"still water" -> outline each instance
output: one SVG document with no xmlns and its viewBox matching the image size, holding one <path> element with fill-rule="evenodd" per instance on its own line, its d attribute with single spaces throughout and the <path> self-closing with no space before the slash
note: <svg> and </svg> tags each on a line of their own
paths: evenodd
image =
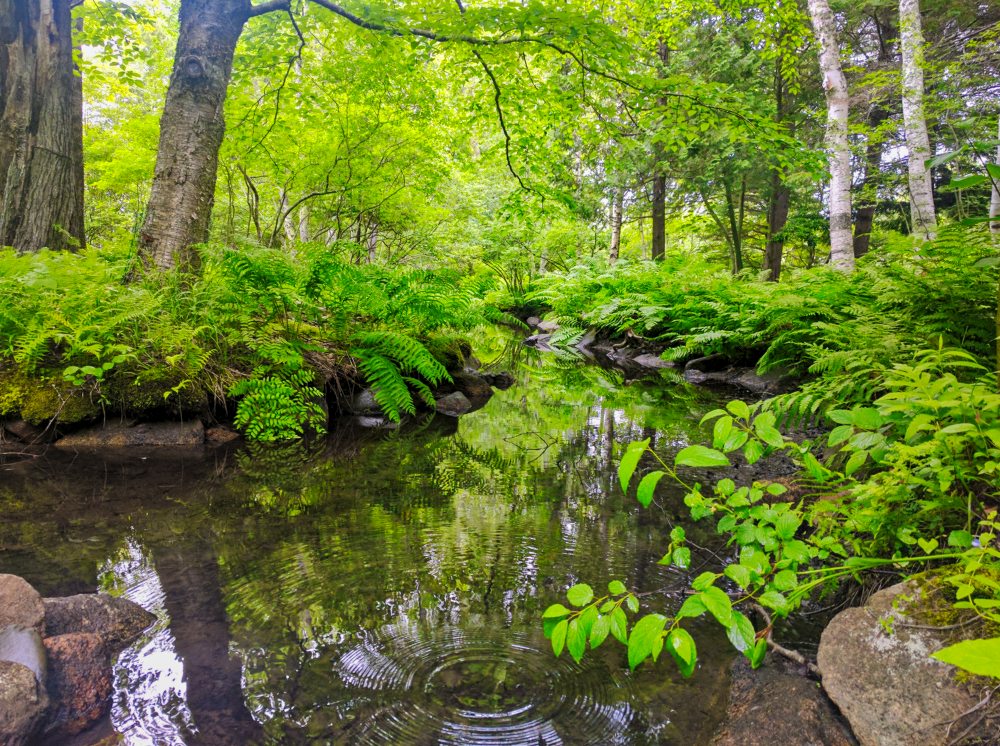
<svg viewBox="0 0 1000 746">
<path fill-rule="evenodd" d="M 694 625 L 701 661 L 695 677 L 684 681 L 668 661 L 629 673 L 623 647 L 611 640 L 580 664 L 553 656 L 540 630 L 541 612 L 576 581 L 600 588 L 615 577 L 642 593 L 648 611 L 677 608 L 689 578 L 658 563 L 673 525 L 686 519 L 679 495 L 663 494 L 648 511 L 617 487 L 616 463 L 627 442 L 649 436 L 664 454 L 696 438 L 698 417 L 717 402 L 667 373 L 630 381 L 622 373 L 519 348 L 502 365 L 513 368 L 518 383 L 459 421 L 439 417 L 392 431 L 363 430 L 344 422 L 321 444 L 190 452 L 62 453 L 0 465 L 0 571 L 23 575 L 46 596 L 103 590 L 129 597 L 157 614 L 158 624 L 120 656 L 116 664 L 112 727 L 129 746 L 197 744 L 708 744 L 725 711 L 732 650 L 711 624 Z M 693 574 L 717 563 L 709 548 L 695 551 Z M 704 548 L 714 543 L 706 528 L 688 526 L 689 537 Z"/>
</svg>

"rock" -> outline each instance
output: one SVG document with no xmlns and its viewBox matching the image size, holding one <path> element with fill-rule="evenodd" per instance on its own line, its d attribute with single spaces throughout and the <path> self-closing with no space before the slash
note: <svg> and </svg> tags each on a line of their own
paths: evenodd
<svg viewBox="0 0 1000 746">
<path fill-rule="evenodd" d="M 972 719 L 961 720 L 961 716 L 976 706 L 980 699 L 955 680 L 956 668 L 930 658 L 930 654 L 954 641 L 945 631 L 926 629 L 934 624 L 920 615 L 928 605 L 927 597 L 915 582 L 906 581 L 874 594 L 865 607 L 851 608 L 837 614 L 822 634 L 817 657 L 825 690 L 847 719 L 862 746 L 943 746 L 970 724 Z M 985 720 L 971 736 L 982 736 L 985 743 L 997 743 L 986 732 Z M 948 734 L 949 724 L 957 719 L 952 731 Z"/>
<path fill-rule="evenodd" d="M 184 422 L 143 423 L 132 426 L 117 423 L 85 429 L 59 439 L 55 445 L 61 447 L 86 448 L 126 448 L 152 446 L 159 447 L 163 446 L 184 447 L 202 445 L 205 440 L 205 432 L 203 424 L 198 420 Z"/>
<path fill-rule="evenodd" d="M 513 386 L 516 381 L 513 375 L 508 372 L 500 372 L 498 373 L 484 373 L 483 378 L 488 384 L 494 388 L 501 390 L 506 390 Z"/>
<path fill-rule="evenodd" d="M 791 389 L 791 379 L 784 370 L 773 370 L 763 375 L 759 374 L 753 369 L 738 369 L 732 380 L 733 385 L 741 387 L 761 396 L 771 396 Z"/>
<path fill-rule="evenodd" d="M 41 725 L 48 703 L 47 693 L 37 680 L 33 672 L 19 663 L 0 660 L 0 743 L 4 746 L 25 746 L 32 741 L 33 735 Z"/>
<path fill-rule="evenodd" d="M 221 426 L 209 428 L 205 431 L 205 436 L 206 442 L 212 445 L 223 445 L 237 440 L 241 437 L 239 433 L 227 427 Z"/>
<path fill-rule="evenodd" d="M 459 391 L 456 391 L 440 398 L 436 400 L 436 412 L 447 416 L 456 417 L 467 413 L 473 409 L 473 405 L 465 395 Z"/>
<path fill-rule="evenodd" d="M 698 371 L 703 373 L 718 372 L 726 369 L 731 365 L 731 361 L 727 356 L 720 353 L 716 353 L 706 356 L 693 359 L 687 362 L 684 367 L 684 371 Z"/>
<path fill-rule="evenodd" d="M 531 336 L 522 341 L 524 345 L 534 347 L 540 350 L 551 351 L 552 349 L 549 344 L 551 338 L 551 334 L 543 334 L 539 333 Z"/>
<path fill-rule="evenodd" d="M 352 413 L 358 415 L 382 415 L 382 410 L 375 399 L 373 389 L 371 388 L 366 388 L 354 396 L 351 401 L 350 408 Z"/>
<path fill-rule="evenodd" d="M 71 633 L 45 639 L 44 644 L 49 658 L 49 671 L 47 689 L 51 704 L 48 711 L 45 732 L 48 742 L 56 742 L 60 739 L 82 732 L 107 715 L 110 709 L 112 689 L 112 677 L 111 660 L 104 642 L 99 635 L 90 633 Z"/>
<path fill-rule="evenodd" d="M 636 365 L 647 368 L 651 368 L 655 369 L 675 367 L 673 363 L 662 359 L 660 356 L 652 354 L 643 354 L 631 359 L 631 362 Z"/>
<path fill-rule="evenodd" d="M 464 364 L 464 370 L 467 372 L 473 372 L 481 370 L 482 365 L 481 361 L 470 351 L 465 357 Z"/>
<path fill-rule="evenodd" d="M 729 706 L 725 723 L 713 741 L 713 746 L 772 746 L 776 744 L 794 744 L 798 746 L 854 746 L 856 742 L 817 683 L 803 676 L 786 673 L 769 664 L 755 671 L 751 669 L 746 659 L 741 657 L 733 664 Z"/>
<path fill-rule="evenodd" d="M 48 440 L 48 436 L 45 428 L 31 424 L 23 420 L 14 420 L 12 421 L 4 421 L 2 427 L 3 431 L 22 443 L 29 444 L 36 444 L 44 442 Z"/>
<path fill-rule="evenodd" d="M 46 633 L 51 637 L 76 633 L 90 633 L 100 635 L 110 655 L 115 655 L 155 621 L 155 616 L 131 601 L 102 594 L 81 594 L 67 597 L 44 599 Z"/>
<path fill-rule="evenodd" d="M 540 317 L 534 316 L 530 316 L 525 321 L 526 325 L 531 328 L 537 328 L 541 321 Z"/>
<path fill-rule="evenodd" d="M 357 416 L 353 418 L 354 423 L 363 428 L 368 429 L 382 429 L 393 430 L 398 428 L 398 423 L 394 422 L 384 415 L 378 416 Z"/>
<path fill-rule="evenodd" d="M 539 332 L 550 334 L 558 330 L 560 326 L 557 322 L 549 320 L 544 320 L 535 325 Z"/>
<path fill-rule="evenodd" d="M 36 629 L 28 628 L 18 625 L 11 625 L 0 629 L 0 660 L 18 663 L 32 671 L 39 682 L 44 684 L 47 669 L 45 652 L 40 635 Z"/>
<path fill-rule="evenodd" d="M 41 596 L 35 590 L 26 580 L 14 575 L 0 574 L 0 629 L 12 625 L 33 629 L 41 635 L 45 633 L 44 622 L 44 615 L 45 611 Z"/>
<path fill-rule="evenodd" d="M 597 339 L 597 331 L 594 329 L 588 329 L 576 344 L 577 349 L 584 351 L 588 350 L 594 343 Z"/>
<path fill-rule="evenodd" d="M 452 373 L 453 384 L 456 390 L 464 394 L 474 408 L 481 408 L 493 395 L 493 391 L 489 383 L 480 374 L 463 371 Z"/>
</svg>

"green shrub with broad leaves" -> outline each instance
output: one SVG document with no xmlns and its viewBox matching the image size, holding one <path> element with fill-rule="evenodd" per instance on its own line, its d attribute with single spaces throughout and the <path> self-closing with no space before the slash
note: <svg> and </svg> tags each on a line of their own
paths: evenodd
<svg viewBox="0 0 1000 746">
<path fill-rule="evenodd" d="M 933 570 L 935 582 L 949 589 L 954 610 L 967 622 L 979 622 L 986 637 L 949 646 L 934 656 L 976 674 L 1000 678 L 1000 636 L 1000 603 L 1000 399 L 994 378 L 968 352 L 939 348 L 918 353 L 911 363 L 893 365 L 884 376 L 884 393 L 871 403 L 827 412 L 832 430 L 821 440 L 797 442 L 780 433 L 775 414 L 764 406 L 735 401 L 706 415 L 702 422 L 712 426 L 711 445 L 692 445 L 678 451 L 670 463 L 649 448 L 649 440 L 630 444 L 620 462 L 619 474 L 623 491 L 636 481 L 644 458 L 653 460 L 655 469 L 643 469 L 636 488 L 636 499 L 647 507 L 664 478 L 685 488 L 684 501 L 695 521 L 711 520 L 736 552 L 721 572 L 704 572 L 691 582 L 692 593 L 673 614 L 644 614 L 630 625 L 626 612 L 638 613 L 638 601 L 621 580 L 612 581 L 606 595 L 596 596 L 588 585 L 576 585 L 566 594 L 570 607 L 556 603 L 543 612 L 544 629 L 557 656 L 565 647 L 576 660 L 611 636 L 627 646 L 631 667 L 668 651 L 685 677 L 693 672 L 697 661 L 696 643 L 683 626 L 686 619 L 709 615 L 725 628 L 731 643 L 757 667 L 766 653 L 771 622 L 795 612 L 803 602 L 849 579 L 861 580 L 866 572 L 892 570 L 904 575 Z M 686 478 L 685 467 L 727 467 L 736 453 L 752 464 L 777 452 L 795 461 L 810 498 L 789 499 L 784 483 L 739 484 L 722 477 L 709 489 Z M 683 529 L 677 527 L 661 562 L 688 569 L 691 558 Z M 765 626 L 755 630 L 749 609 L 756 609 Z"/>
</svg>

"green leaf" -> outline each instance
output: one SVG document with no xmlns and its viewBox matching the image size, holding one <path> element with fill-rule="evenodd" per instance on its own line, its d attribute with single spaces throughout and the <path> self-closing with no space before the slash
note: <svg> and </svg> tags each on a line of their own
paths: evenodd
<svg viewBox="0 0 1000 746">
<path fill-rule="evenodd" d="M 586 648 L 587 639 L 587 635 L 579 619 L 575 619 L 569 622 L 566 646 L 572 658 L 578 663 L 581 661 Z"/>
<path fill-rule="evenodd" d="M 702 573 L 692 581 L 692 588 L 696 591 L 702 591 L 711 586 L 719 576 L 715 573 L 708 571 Z"/>
<path fill-rule="evenodd" d="M 623 492 L 627 492 L 629 484 L 639 461 L 648 448 L 651 439 L 631 443 L 627 446 L 626 451 L 619 464 L 618 471 L 619 479 Z"/>
<path fill-rule="evenodd" d="M 918 538 L 917 543 L 923 552 L 927 555 L 931 554 L 939 548 L 939 543 L 936 539 L 926 540 L 922 538 Z"/>
<path fill-rule="evenodd" d="M 757 669 L 763 662 L 767 652 L 767 643 L 766 639 L 762 638 L 756 642 L 756 643 L 748 656 L 752 669 Z"/>
<path fill-rule="evenodd" d="M 736 564 L 732 564 L 725 568 L 724 574 L 745 590 L 751 581 L 751 574 L 748 568 L 742 565 Z"/>
<path fill-rule="evenodd" d="M 741 653 L 745 653 L 754 647 L 756 640 L 756 634 L 753 625 L 745 615 L 735 609 L 732 613 L 731 621 L 727 628 L 727 635 L 732 645 Z"/>
<path fill-rule="evenodd" d="M 740 400 L 736 400 L 729 402 L 725 408 L 735 416 L 745 420 L 749 420 L 751 416 L 750 408 L 746 403 Z"/>
<path fill-rule="evenodd" d="M 849 410 L 832 410 L 827 413 L 829 419 L 838 424 L 842 424 L 853 425 L 853 413 Z"/>
<path fill-rule="evenodd" d="M 630 668 L 634 670 L 638 665 L 652 654 L 655 642 L 659 639 L 667 622 L 667 618 L 660 614 L 649 614 L 638 620 L 631 632 L 628 639 L 628 660 Z"/>
<path fill-rule="evenodd" d="M 697 661 L 697 652 L 695 641 L 687 631 L 680 627 L 676 627 L 668 633 L 666 646 L 668 651 L 677 664 L 682 675 L 686 678 L 691 676 L 695 669 Z"/>
<path fill-rule="evenodd" d="M 987 176 L 980 174 L 973 174 L 973 175 L 951 180 L 947 186 L 951 189 L 968 189 L 978 186 L 987 182 Z"/>
<path fill-rule="evenodd" d="M 726 411 L 722 409 L 716 409 L 711 411 L 704 415 L 699 424 L 704 424 L 708 421 L 715 418 L 726 415 Z"/>
<path fill-rule="evenodd" d="M 601 615 L 595 622 L 590 633 L 590 645 L 592 649 L 596 649 L 603 643 L 610 633 L 612 619 L 610 615 Z"/>
<path fill-rule="evenodd" d="M 704 467 L 727 467 L 731 465 L 726 455 L 716 450 L 699 445 L 693 445 L 683 449 L 675 456 L 675 466 Z"/>
<path fill-rule="evenodd" d="M 877 409 L 858 407 L 851 410 L 851 422 L 857 427 L 864 430 L 874 430 L 880 427 L 884 423 L 882 418 Z"/>
<path fill-rule="evenodd" d="M 634 613 L 637 613 L 639 610 L 639 603 L 637 597 L 630 593 L 626 598 L 625 603 L 628 608 Z"/>
<path fill-rule="evenodd" d="M 675 616 L 677 619 L 686 618 L 695 618 L 704 614 L 707 610 L 700 597 L 700 593 L 688 597 L 681 606 Z"/>
<path fill-rule="evenodd" d="M 774 427 L 766 422 L 761 422 L 762 418 L 758 418 L 754 425 L 754 430 L 758 437 L 770 446 L 776 448 L 782 448 L 784 444 L 784 440 L 779 431 Z"/>
<path fill-rule="evenodd" d="M 543 614 L 542 618 L 544 619 L 568 616 L 572 613 L 571 610 L 561 604 L 557 603 L 549 606 Z"/>
<path fill-rule="evenodd" d="M 673 550 L 672 557 L 672 564 L 681 569 L 689 569 L 691 562 L 691 550 L 687 547 L 678 547 Z"/>
<path fill-rule="evenodd" d="M 559 657 L 563 650 L 566 640 L 568 628 L 568 620 L 564 619 L 556 625 L 553 631 L 551 639 L 552 648 L 555 655 Z"/>
<path fill-rule="evenodd" d="M 854 429 L 853 425 L 839 425 L 830 432 L 828 438 L 828 444 L 830 447 L 834 447 L 844 442 L 853 435 Z"/>
<path fill-rule="evenodd" d="M 588 584 L 583 583 L 572 586 L 567 592 L 567 598 L 572 605 L 581 607 L 590 603 L 594 596 L 593 589 Z"/>
<path fill-rule="evenodd" d="M 645 475 L 640 482 L 637 491 L 637 499 L 644 507 L 648 507 L 652 501 L 655 489 L 661 478 L 666 475 L 664 471 L 654 471 Z"/>
<path fill-rule="evenodd" d="M 622 581 L 618 580 L 614 580 L 608 583 L 608 587 L 609 593 L 613 595 L 619 595 L 626 592 L 626 587 Z"/>
<path fill-rule="evenodd" d="M 973 537 L 968 531 L 960 530 L 955 530 L 950 533 L 947 542 L 948 546 L 966 549 L 971 548 L 973 543 Z"/>
<path fill-rule="evenodd" d="M 713 445 L 718 448 L 722 448 L 725 444 L 733 428 L 733 418 L 727 415 L 719 418 L 715 423 L 713 430 Z"/>
<path fill-rule="evenodd" d="M 1000 637 L 983 639 L 967 640 L 947 647 L 934 653 L 931 657 L 943 662 L 950 664 L 974 674 L 1000 679 Z"/>
<path fill-rule="evenodd" d="M 869 455 L 867 451 L 857 451 L 851 455 L 845 466 L 845 474 L 849 476 L 853 475 L 867 460 Z"/>
<path fill-rule="evenodd" d="M 731 600 L 726 593 L 716 586 L 711 586 L 703 591 L 700 595 L 702 602 L 710 613 L 713 615 L 722 626 L 728 626 L 731 620 L 732 610 L 732 604 Z"/>
<path fill-rule="evenodd" d="M 752 440 L 746 444 L 744 451 L 744 456 L 747 462 L 751 465 L 757 462 L 763 455 L 765 448 L 763 444 L 756 440 Z"/>
<path fill-rule="evenodd" d="M 768 591 L 760 596 L 758 600 L 762 605 L 772 609 L 782 615 L 786 613 L 788 609 L 788 604 L 787 600 L 783 594 L 776 591 Z"/>
<path fill-rule="evenodd" d="M 789 510 L 781 514 L 775 522 L 775 529 L 779 537 L 783 540 L 790 540 L 794 538 L 798 529 L 801 524 L 801 519 L 799 515 L 793 511 Z"/>
<path fill-rule="evenodd" d="M 611 633 L 613 637 L 623 644 L 627 644 L 628 635 L 627 634 L 627 618 L 625 613 L 620 607 L 616 607 L 611 614 Z"/>
</svg>

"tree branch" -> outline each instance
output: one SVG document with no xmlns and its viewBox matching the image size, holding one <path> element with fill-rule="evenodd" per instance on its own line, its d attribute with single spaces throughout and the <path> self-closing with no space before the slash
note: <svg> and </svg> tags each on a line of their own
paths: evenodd
<svg viewBox="0 0 1000 746">
<path fill-rule="evenodd" d="M 250 7 L 248 18 L 254 17 L 277 11 L 290 11 L 290 0 L 269 0 Z"/>
</svg>

